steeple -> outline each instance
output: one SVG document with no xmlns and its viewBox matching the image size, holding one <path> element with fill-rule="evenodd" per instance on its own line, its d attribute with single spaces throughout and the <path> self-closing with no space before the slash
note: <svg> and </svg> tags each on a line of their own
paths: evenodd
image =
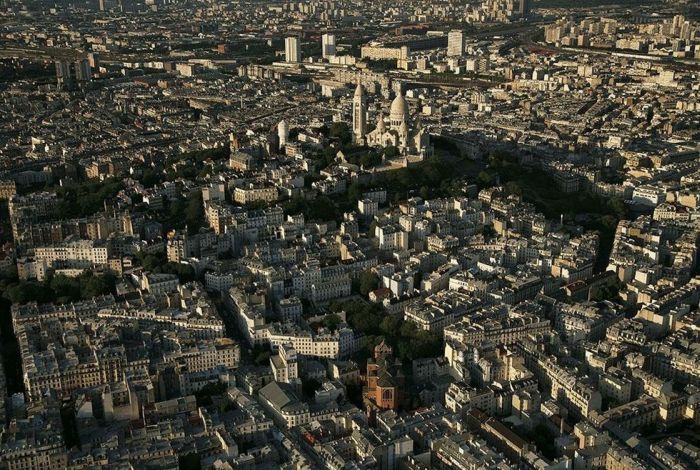
<svg viewBox="0 0 700 470">
<path fill-rule="evenodd" d="M 364 144 L 367 125 L 366 119 L 367 113 L 367 101 L 364 88 L 362 84 L 358 82 L 357 88 L 356 88 L 353 100 L 353 138 L 355 143 L 360 144 Z"/>
<path fill-rule="evenodd" d="M 288 125 L 284 119 L 278 123 L 278 130 L 279 148 L 282 149 L 287 143 L 289 135 L 289 130 Z"/>
</svg>

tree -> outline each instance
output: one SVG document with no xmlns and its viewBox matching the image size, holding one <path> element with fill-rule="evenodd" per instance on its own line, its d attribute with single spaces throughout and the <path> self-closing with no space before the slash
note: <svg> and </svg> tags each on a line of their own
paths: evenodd
<svg viewBox="0 0 700 470">
<path fill-rule="evenodd" d="M 148 254 L 142 257 L 141 264 L 144 270 L 154 272 L 167 262 L 166 261 L 165 256 L 161 253 L 156 254 Z"/>
<path fill-rule="evenodd" d="M 187 207 L 185 214 L 185 218 L 188 228 L 188 233 L 196 233 L 204 224 L 204 210 L 201 190 L 192 191 L 188 196 Z"/>
<path fill-rule="evenodd" d="M 52 291 L 58 295 L 59 303 L 65 303 L 77 300 L 81 298 L 81 287 L 75 278 L 71 278 L 61 274 L 52 277 L 48 283 Z"/>
<path fill-rule="evenodd" d="M 402 318 L 397 315 L 390 315 L 385 316 L 380 325 L 380 328 L 383 333 L 388 336 L 395 335 L 397 331 L 399 331 L 403 322 Z"/>
<path fill-rule="evenodd" d="M 608 200 L 607 205 L 614 215 L 619 218 L 623 218 L 626 213 L 626 207 L 624 202 L 621 198 L 617 197 L 613 197 Z"/>
<path fill-rule="evenodd" d="M 382 156 L 373 150 L 371 150 L 360 157 L 360 163 L 365 169 L 370 168 L 381 165 L 382 161 Z"/>
<path fill-rule="evenodd" d="M 220 382 L 210 382 L 205 385 L 199 390 L 194 393 L 198 406 L 210 406 L 213 402 L 212 397 L 225 393 L 227 389 L 226 385 Z"/>
<path fill-rule="evenodd" d="M 306 216 L 308 212 L 309 203 L 301 196 L 295 196 L 288 200 L 283 203 L 283 208 L 285 215 L 294 215 L 302 213 Z"/>
<path fill-rule="evenodd" d="M 393 146 L 387 146 L 384 150 L 384 154 L 387 159 L 389 159 L 396 158 L 399 154 L 399 150 L 397 147 Z"/>
<path fill-rule="evenodd" d="M 342 319 L 336 314 L 332 313 L 325 316 L 323 322 L 324 326 L 330 330 L 333 331 L 337 330 L 338 326 L 342 323 Z"/>
<path fill-rule="evenodd" d="M 421 186 L 420 191 L 419 189 L 419 194 L 422 199 L 426 200 L 430 198 L 430 189 L 426 186 Z"/>
<path fill-rule="evenodd" d="M 114 290 L 116 281 L 115 277 L 111 274 L 106 274 L 98 276 L 93 275 L 90 272 L 90 275 L 80 279 L 80 294 L 83 299 L 87 299 L 102 295 L 108 294 Z"/>
<path fill-rule="evenodd" d="M 600 222 L 603 228 L 607 230 L 612 230 L 613 232 L 616 228 L 618 223 L 618 219 L 615 217 L 610 215 L 606 215 L 602 217 L 601 216 Z"/>
<path fill-rule="evenodd" d="M 189 454 L 183 455 L 178 456 L 178 468 L 181 470 L 197 470 L 201 469 L 201 457 L 195 452 L 190 452 Z"/>
<path fill-rule="evenodd" d="M 373 272 L 368 270 L 361 273 L 359 279 L 359 290 L 362 296 L 366 296 L 372 291 L 378 288 L 379 284 L 379 279 L 377 275 Z"/>
<path fill-rule="evenodd" d="M 11 302 L 21 304 L 33 301 L 40 303 L 52 302 L 54 290 L 46 288 L 45 284 L 33 281 L 21 281 L 21 282 L 11 284 L 5 288 L 4 292 L 2 295 Z"/>
<path fill-rule="evenodd" d="M 353 182 L 348 188 L 347 193 L 347 197 L 348 201 L 353 202 L 357 202 L 362 196 L 363 188 L 361 184 L 357 182 Z"/>
<path fill-rule="evenodd" d="M 326 196 L 318 197 L 310 203 L 308 209 L 305 214 L 311 220 L 316 220 L 325 221 L 336 220 L 338 215 L 336 207 L 332 200 Z"/>
<path fill-rule="evenodd" d="M 156 269 L 156 272 L 160 271 L 164 273 L 176 275 L 181 283 L 185 283 L 190 282 L 195 280 L 195 272 L 193 267 L 188 264 L 182 263 L 178 263 L 170 262 L 161 266 L 160 269 Z"/>
<path fill-rule="evenodd" d="M 268 350 L 264 350 L 259 352 L 255 355 L 254 362 L 256 365 L 261 366 L 268 365 L 270 358 L 271 354 Z"/>
<path fill-rule="evenodd" d="M 478 180 L 481 185 L 485 187 L 490 187 L 493 183 L 493 179 L 491 175 L 487 172 L 485 171 L 481 171 L 478 175 Z"/>
<path fill-rule="evenodd" d="M 375 334 L 378 330 L 382 319 L 380 313 L 381 307 L 371 304 L 355 300 L 341 303 L 336 303 L 331 306 L 331 311 L 339 311 L 344 310 L 346 313 L 346 317 L 349 324 L 358 331 L 365 334 Z"/>
<path fill-rule="evenodd" d="M 329 137 L 336 138 L 344 145 L 351 143 L 352 139 L 352 135 L 349 128 L 348 124 L 344 122 L 336 122 L 331 125 L 329 132 Z"/>
<path fill-rule="evenodd" d="M 321 388 L 321 384 L 318 380 L 312 378 L 310 379 L 303 380 L 302 389 L 303 394 L 307 397 L 310 398 L 314 397 L 315 392 Z"/>
<path fill-rule="evenodd" d="M 517 182 L 511 181 L 505 184 L 505 190 L 508 195 L 512 195 L 521 196 L 522 194 L 522 190 L 520 186 L 519 186 Z"/>
<path fill-rule="evenodd" d="M 410 321 L 404 321 L 400 328 L 400 336 L 404 338 L 408 338 L 412 337 L 416 335 L 417 329 L 415 323 L 414 323 Z"/>
<path fill-rule="evenodd" d="M 88 216 L 100 211 L 104 210 L 105 203 L 114 198 L 124 187 L 122 180 L 110 179 L 102 182 L 96 181 L 90 181 L 83 183 L 68 184 L 57 189 L 57 194 L 61 200 L 59 205 L 58 218 L 66 218 L 83 217 Z"/>
<path fill-rule="evenodd" d="M 147 188 L 151 188 L 156 185 L 162 182 L 163 178 L 162 174 L 162 170 L 157 172 L 154 170 L 149 168 L 144 170 L 141 175 L 140 181 L 143 186 Z"/>
</svg>

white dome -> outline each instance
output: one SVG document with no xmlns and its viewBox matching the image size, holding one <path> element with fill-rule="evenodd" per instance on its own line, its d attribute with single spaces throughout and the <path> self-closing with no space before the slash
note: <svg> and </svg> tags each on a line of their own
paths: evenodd
<svg viewBox="0 0 700 470">
<path fill-rule="evenodd" d="M 405 99 L 402 94 L 398 94 L 392 102 L 390 109 L 390 119 L 392 122 L 397 121 L 401 121 L 405 120 L 409 113 L 408 105 Z"/>
<path fill-rule="evenodd" d="M 378 132 L 383 133 L 386 131 L 386 127 L 384 121 L 384 119 L 382 115 L 380 115 L 377 122 L 377 126 L 376 128 Z"/>
</svg>

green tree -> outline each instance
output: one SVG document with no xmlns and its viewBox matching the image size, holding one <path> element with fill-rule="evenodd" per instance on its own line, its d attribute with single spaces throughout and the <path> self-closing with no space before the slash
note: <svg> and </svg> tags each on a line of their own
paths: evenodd
<svg viewBox="0 0 700 470">
<path fill-rule="evenodd" d="M 610 215 L 606 215 L 602 217 L 601 216 L 600 222 L 602 226 L 604 229 L 614 231 L 616 228 L 618 223 L 618 219 L 615 217 Z"/>
<path fill-rule="evenodd" d="M 336 206 L 332 200 L 326 196 L 320 196 L 313 200 L 309 205 L 308 209 L 305 214 L 311 220 L 329 221 L 338 219 L 338 212 Z"/>
<path fill-rule="evenodd" d="M 332 313 L 325 316 L 323 320 L 323 325 L 330 330 L 333 331 L 337 330 L 338 326 L 342 323 L 342 319 L 336 314 Z"/>
<path fill-rule="evenodd" d="M 66 218 L 85 217 L 100 211 L 104 210 L 105 205 L 116 196 L 118 192 L 124 188 L 122 181 L 115 179 L 109 179 L 102 182 L 98 181 L 89 181 L 81 183 L 68 184 L 57 189 L 57 194 L 60 199 L 58 214 L 59 218 Z"/>
<path fill-rule="evenodd" d="M 186 283 L 195 280 L 195 272 L 193 267 L 188 264 L 182 263 L 168 262 L 158 267 L 154 272 L 159 272 L 163 273 L 176 275 L 181 283 Z"/>
<path fill-rule="evenodd" d="M 163 177 L 162 170 L 156 170 L 149 168 L 142 171 L 140 181 L 143 186 L 147 188 L 151 188 L 156 185 L 163 181 Z"/>
<path fill-rule="evenodd" d="M 379 277 L 373 272 L 368 270 L 361 273 L 359 277 L 359 290 L 362 296 L 366 296 L 372 291 L 378 288 L 379 284 Z"/>
<path fill-rule="evenodd" d="M 626 207 L 623 200 L 618 197 L 612 197 L 607 201 L 607 206 L 617 218 L 624 218 L 626 214 Z"/>
<path fill-rule="evenodd" d="M 20 282 L 11 284 L 6 287 L 2 295 L 11 302 L 21 304 L 33 301 L 40 303 L 52 302 L 54 292 L 51 288 L 47 289 L 44 284 L 34 281 L 22 281 Z"/>
<path fill-rule="evenodd" d="M 258 366 L 270 365 L 269 364 L 269 362 L 271 355 L 270 351 L 265 351 L 265 350 L 257 353 L 254 358 L 254 363 Z"/>
<path fill-rule="evenodd" d="M 183 455 L 178 456 L 178 468 L 181 470 L 201 470 L 201 457 L 195 452 L 190 452 L 189 454 Z"/>
<path fill-rule="evenodd" d="M 360 164 L 366 169 L 374 167 L 381 165 L 382 161 L 382 156 L 373 150 L 371 150 L 360 157 Z"/>
<path fill-rule="evenodd" d="M 348 324 L 358 331 L 365 334 L 374 334 L 378 331 L 382 318 L 379 312 L 382 309 L 376 305 L 358 301 L 357 300 L 334 304 L 331 309 L 335 311 L 345 310 Z"/>
<path fill-rule="evenodd" d="M 106 273 L 98 276 L 90 275 L 85 278 L 78 279 L 80 280 L 81 295 L 83 299 L 87 299 L 107 294 L 114 291 L 116 282 L 115 276 L 110 273 Z"/>
<path fill-rule="evenodd" d="M 521 196 L 522 194 L 522 190 L 520 186 L 519 186 L 517 182 L 511 181 L 505 184 L 505 190 L 508 195 L 512 195 Z"/>
<path fill-rule="evenodd" d="M 419 194 L 422 199 L 426 200 L 430 198 L 430 189 L 426 186 L 421 186 L 420 191 L 419 189 Z"/>
<path fill-rule="evenodd" d="M 493 183 L 493 178 L 489 173 L 485 171 L 481 171 L 478 175 L 478 180 L 482 187 L 488 187 L 492 185 Z"/>
<path fill-rule="evenodd" d="M 347 193 L 347 197 L 348 201 L 353 202 L 357 202 L 362 196 L 363 189 L 364 189 L 362 185 L 357 182 L 353 182 L 348 188 Z"/>
<path fill-rule="evenodd" d="M 314 397 L 315 392 L 321 388 L 321 384 L 318 380 L 311 378 L 312 379 L 307 379 L 303 381 L 302 386 L 302 391 L 304 395 L 308 398 Z"/>
<path fill-rule="evenodd" d="M 397 147 L 393 146 L 387 146 L 384 150 L 384 154 L 387 159 L 389 159 L 396 158 L 399 154 L 399 150 Z"/>
<path fill-rule="evenodd" d="M 74 278 L 73 278 L 60 274 L 52 277 L 48 282 L 49 286 L 56 296 L 59 303 L 65 303 L 77 300 L 81 298 L 81 284 Z"/>
<path fill-rule="evenodd" d="M 154 272 L 158 270 L 166 263 L 165 256 L 159 253 L 160 254 L 151 254 L 145 255 L 142 259 L 141 264 L 144 270 Z"/>
<path fill-rule="evenodd" d="M 397 315 L 393 315 L 389 314 L 383 318 L 380 325 L 380 329 L 384 335 L 389 336 L 395 335 L 397 331 L 400 331 L 401 326 L 403 322 L 402 318 Z"/>
<path fill-rule="evenodd" d="M 352 139 L 352 135 L 350 130 L 348 124 L 344 122 L 336 122 L 331 125 L 329 132 L 329 137 L 336 138 L 344 145 L 351 143 Z"/>
<path fill-rule="evenodd" d="M 185 218 L 188 228 L 188 233 L 196 233 L 204 224 L 204 209 L 201 190 L 197 190 L 192 192 L 188 195 L 187 208 L 185 212 Z"/>
</svg>

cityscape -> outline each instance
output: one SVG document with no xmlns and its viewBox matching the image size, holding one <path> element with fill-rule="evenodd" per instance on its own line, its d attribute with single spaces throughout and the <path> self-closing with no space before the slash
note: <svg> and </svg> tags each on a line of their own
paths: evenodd
<svg viewBox="0 0 700 470">
<path fill-rule="evenodd" d="M 0 0 L 0 470 L 211 470 L 429 470 L 688 470 L 700 467 L 700 1 L 694 0 L 145 0 Z"/>
</svg>

